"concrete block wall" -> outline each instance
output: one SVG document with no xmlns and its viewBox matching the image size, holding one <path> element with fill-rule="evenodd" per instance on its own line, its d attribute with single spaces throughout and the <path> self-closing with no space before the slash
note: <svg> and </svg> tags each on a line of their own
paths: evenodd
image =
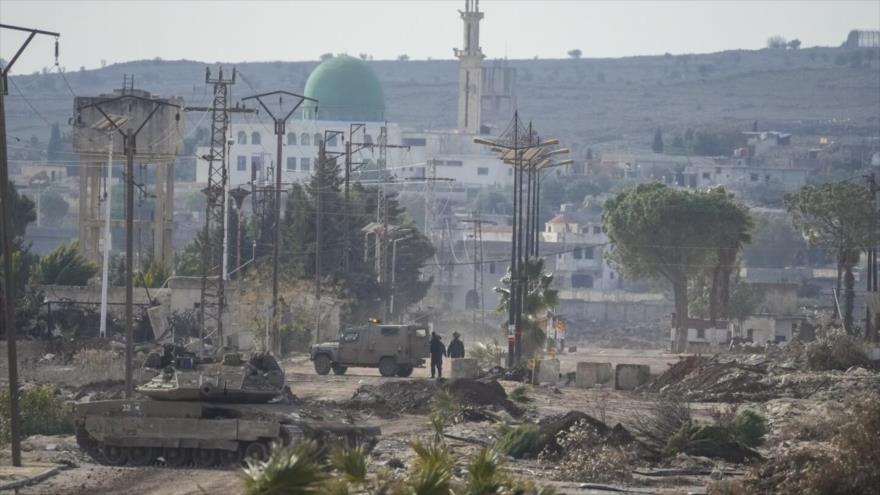
<svg viewBox="0 0 880 495">
<path fill-rule="evenodd" d="M 646 383 L 650 380 L 650 369 L 649 365 L 626 364 L 618 364 L 615 368 L 615 375 L 614 379 L 615 389 L 620 390 L 632 390 Z"/>
<path fill-rule="evenodd" d="M 597 385 L 609 385 L 613 377 L 613 369 L 611 363 L 582 362 L 578 362 L 576 370 L 576 386 L 579 388 L 591 388 Z"/>
</svg>

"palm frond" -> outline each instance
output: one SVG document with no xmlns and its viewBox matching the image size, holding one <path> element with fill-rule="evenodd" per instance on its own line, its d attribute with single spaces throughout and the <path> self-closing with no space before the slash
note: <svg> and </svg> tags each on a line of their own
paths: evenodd
<svg viewBox="0 0 880 495">
<path fill-rule="evenodd" d="M 366 483 L 367 479 L 367 456 L 362 446 L 359 446 L 335 451 L 331 457 L 331 465 L 350 483 L 357 485 L 362 485 Z"/>
<path fill-rule="evenodd" d="M 244 486 L 244 495 L 274 495 L 278 494 L 295 495 L 308 495 L 324 493 L 324 484 L 326 476 L 318 460 L 318 448 L 314 442 L 306 441 L 291 447 L 273 447 L 269 457 L 266 461 L 259 461 L 249 460 L 241 475 Z"/>
</svg>

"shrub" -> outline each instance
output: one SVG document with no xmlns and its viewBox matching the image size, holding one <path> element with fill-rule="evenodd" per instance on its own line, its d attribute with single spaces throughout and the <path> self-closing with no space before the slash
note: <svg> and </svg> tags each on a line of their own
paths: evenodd
<svg viewBox="0 0 880 495">
<path fill-rule="evenodd" d="M 269 495 L 281 493 L 290 495 L 311 494 L 321 493 L 326 477 L 318 458 L 318 447 L 314 442 L 306 441 L 291 447 L 273 448 L 269 458 L 265 461 L 248 461 L 247 467 L 243 469 L 241 476 L 244 486 L 244 494 L 249 495 Z"/>
<path fill-rule="evenodd" d="M 604 437 L 598 433 L 593 425 L 580 421 L 567 430 L 559 433 L 556 439 L 563 455 L 556 462 L 560 480 L 586 482 L 613 482 L 628 481 L 632 479 L 631 467 L 638 459 L 636 452 L 624 446 L 609 445 Z M 553 456 L 545 456 L 542 452 L 542 458 L 549 458 Z"/>
<path fill-rule="evenodd" d="M 110 367 L 118 362 L 118 356 L 112 351 L 97 349 L 81 349 L 72 356 L 73 364 L 77 367 L 87 369 L 105 368 Z"/>
<path fill-rule="evenodd" d="M 460 405 L 446 389 L 439 389 L 432 397 L 430 403 L 430 420 L 432 428 L 437 436 L 442 436 L 444 429 L 460 411 Z"/>
<path fill-rule="evenodd" d="M 517 426 L 511 426 L 502 424 L 499 428 L 499 434 L 495 446 L 498 451 L 515 458 L 522 458 L 535 451 L 540 439 L 540 431 L 538 426 L 532 423 L 527 423 Z"/>
<path fill-rule="evenodd" d="M 51 385 L 43 385 L 25 389 L 20 392 L 19 405 L 22 435 L 27 436 L 37 434 L 49 435 L 68 434 L 73 433 L 72 405 L 57 397 L 55 387 Z M 8 388 L 3 388 L 0 392 L 0 442 L 5 443 L 10 441 L 11 432 Z"/>
<path fill-rule="evenodd" d="M 667 447 L 671 438 L 680 432 L 684 426 L 688 426 L 692 423 L 692 419 L 688 402 L 669 397 L 654 402 L 648 413 L 636 416 L 632 429 L 635 436 L 655 455 L 660 455 Z"/>
<path fill-rule="evenodd" d="M 769 429 L 766 417 L 752 410 L 744 410 L 737 414 L 732 426 L 732 432 L 734 439 L 747 446 L 752 447 L 756 447 L 763 444 L 765 435 L 768 433 Z"/>
<path fill-rule="evenodd" d="M 862 343 L 857 337 L 848 334 L 841 329 L 831 329 L 818 337 L 816 341 L 807 344 L 804 348 L 804 356 L 808 369 L 816 371 L 837 370 L 845 370 L 853 366 L 867 366 L 869 362 Z"/>
</svg>

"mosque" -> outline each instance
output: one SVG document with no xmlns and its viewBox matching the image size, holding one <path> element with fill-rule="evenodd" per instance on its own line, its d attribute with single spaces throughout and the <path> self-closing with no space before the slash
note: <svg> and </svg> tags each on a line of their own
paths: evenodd
<svg viewBox="0 0 880 495">
<path fill-rule="evenodd" d="M 319 147 L 326 131 L 343 131 L 341 135 L 329 138 L 325 144 L 329 153 L 345 151 L 344 139 L 371 145 L 354 154 L 351 161 L 365 163 L 364 170 L 384 169 L 384 177 L 389 181 L 409 181 L 439 176 L 461 188 L 512 185 L 512 170 L 481 146 L 473 144 L 474 135 L 489 132 L 482 116 L 487 113 L 502 121 L 509 119 L 515 105 L 515 70 L 502 64 L 483 65 L 484 56 L 479 41 L 479 26 L 484 14 L 479 8 L 479 0 L 465 0 L 465 11 L 459 11 L 463 24 L 463 48 L 453 50 L 459 61 L 458 124 L 455 130 L 417 131 L 404 129 L 386 115 L 385 98 L 381 82 L 368 62 L 348 55 L 339 55 L 325 60 L 311 72 L 302 94 L 319 101 L 317 107 L 307 101 L 287 125 L 287 133 L 282 142 L 282 181 L 286 183 L 307 181 L 314 169 Z M 230 124 L 229 187 L 273 182 L 276 155 L 276 139 L 271 121 L 246 113 L 241 122 Z M 207 162 L 200 160 L 197 165 L 196 182 L 207 182 Z M 197 156 L 207 155 L 208 148 L 199 148 Z"/>
</svg>

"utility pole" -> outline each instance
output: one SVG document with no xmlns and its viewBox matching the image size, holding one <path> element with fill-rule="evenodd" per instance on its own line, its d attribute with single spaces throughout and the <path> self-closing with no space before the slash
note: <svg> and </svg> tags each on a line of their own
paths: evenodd
<svg viewBox="0 0 880 495">
<path fill-rule="evenodd" d="M 225 301 L 225 283 L 223 275 L 225 238 L 226 234 L 227 138 L 230 111 L 228 104 L 230 87 L 235 83 L 236 71 L 233 69 L 231 78 L 224 78 L 222 66 L 219 70 L 217 77 L 212 78 L 210 68 L 206 67 L 205 82 L 212 85 L 214 97 L 211 112 L 211 142 L 208 154 L 201 157 L 208 162 L 207 186 L 204 190 L 206 197 L 206 209 L 201 258 L 202 270 L 199 315 L 199 357 L 203 357 L 205 335 L 216 332 L 219 347 L 223 347 L 223 323 L 222 318 Z M 208 110 L 199 108 L 186 108 L 187 111 Z"/>
<path fill-rule="evenodd" d="M 274 129 L 277 141 L 275 172 L 275 183 L 273 211 L 274 215 L 274 230 L 272 283 L 271 344 L 271 351 L 277 357 L 281 357 L 281 341 L 279 332 L 278 293 L 279 260 L 281 240 L 281 193 L 282 141 L 285 134 L 286 122 L 295 111 L 307 100 L 316 104 L 315 113 L 317 114 L 318 101 L 301 95 L 281 90 L 245 97 L 242 101 L 256 99 L 274 122 Z M 288 96 L 293 98 L 296 103 L 286 114 L 276 116 L 263 100 L 276 94 L 278 98 L 279 109 L 283 104 L 283 97 Z"/>
<path fill-rule="evenodd" d="M 877 244 L 880 240 L 874 239 L 875 244 L 869 247 L 867 251 L 867 258 L 866 297 L 873 297 L 875 301 L 874 315 L 871 310 L 871 304 L 866 304 L 865 338 L 869 342 L 877 342 L 880 332 L 880 302 L 878 276 L 880 276 L 880 268 L 878 268 L 878 251 Z M 872 203 L 879 218 L 880 216 L 880 202 L 878 202 L 878 193 L 880 189 L 876 175 L 873 172 L 865 176 Z"/>
<path fill-rule="evenodd" d="M 319 145 L 319 150 L 318 163 L 316 167 L 315 172 L 318 181 L 315 200 L 316 222 L 315 274 L 315 338 L 318 343 L 322 342 L 321 338 L 320 309 L 321 287 L 322 268 L 321 261 L 322 219 L 323 215 L 323 202 L 324 190 L 327 186 L 324 181 L 328 157 L 328 153 L 326 149 L 327 143 L 341 135 L 344 139 L 344 132 L 340 131 L 324 130 L 323 138 Z M 340 153 L 334 152 L 333 158 L 334 162 Z M 347 218 L 347 209 L 344 213 L 345 218 Z"/>
<path fill-rule="evenodd" d="M 5 96 L 8 92 L 8 75 L 12 67 L 28 45 L 37 34 L 52 36 L 55 38 L 55 55 L 57 61 L 59 33 L 1 24 L 0 28 L 26 32 L 28 36 L 8 63 L 0 71 L 0 241 L 2 241 L 3 269 L 2 287 L 3 305 L 3 324 L 7 341 L 10 408 L 11 455 L 13 466 L 21 466 L 20 436 L 21 432 L 20 423 L 16 336 L 16 330 L 14 322 L 15 300 L 15 292 L 12 262 L 12 245 L 14 238 L 14 229 L 11 200 L 9 196 L 10 188 L 8 173 L 8 162 L 5 117 Z"/>
<path fill-rule="evenodd" d="M 485 307 L 483 295 L 484 293 L 484 278 L 483 274 L 484 256 L 482 234 L 482 224 L 495 224 L 495 222 L 488 220 L 483 220 L 477 212 L 472 214 L 471 218 L 462 220 L 463 223 L 471 223 L 473 227 L 472 232 L 474 259 L 473 265 L 474 269 L 473 278 L 473 290 L 477 297 L 472 315 L 474 331 L 477 332 L 477 311 L 479 310 L 481 314 L 480 321 L 480 328 L 485 328 Z"/>
<path fill-rule="evenodd" d="M 372 143 L 361 142 L 355 143 L 354 138 L 355 133 L 359 131 L 366 133 L 366 123 L 353 123 L 349 125 L 349 137 L 345 144 L 344 173 L 344 208 L 343 257 L 344 273 L 350 273 L 351 267 L 351 248 L 349 206 L 351 176 L 354 171 L 353 154 L 362 150 L 368 147 L 372 147 Z M 358 162 L 357 165 L 362 165 L 363 162 Z"/>
<path fill-rule="evenodd" d="M 120 96 L 99 101 L 77 108 L 77 112 L 90 108 L 95 108 L 105 119 L 110 129 L 114 130 L 122 136 L 123 148 L 126 158 L 126 171 L 125 175 L 126 185 L 125 197 L 126 207 L 126 255 L 125 318 L 126 341 L 125 364 L 126 398 L 130 398 L 133 393 L 133 371 L 132 367 L 133 351 L 133 272 L 134 210 L 134 159 L 136 152 L 136 137 L 161 107 L 168 107 L 179 109 L 178 105 L 131 94 L 124 94 Z M 152 104 L 152 109 L 136 129 L 129 127 L 123 131 L 120 123 L 105 112 L 102 106 L 129 100 L 135 100 Z M 179 121 L 179 112 L 175 118 Z"/>
</svg>

